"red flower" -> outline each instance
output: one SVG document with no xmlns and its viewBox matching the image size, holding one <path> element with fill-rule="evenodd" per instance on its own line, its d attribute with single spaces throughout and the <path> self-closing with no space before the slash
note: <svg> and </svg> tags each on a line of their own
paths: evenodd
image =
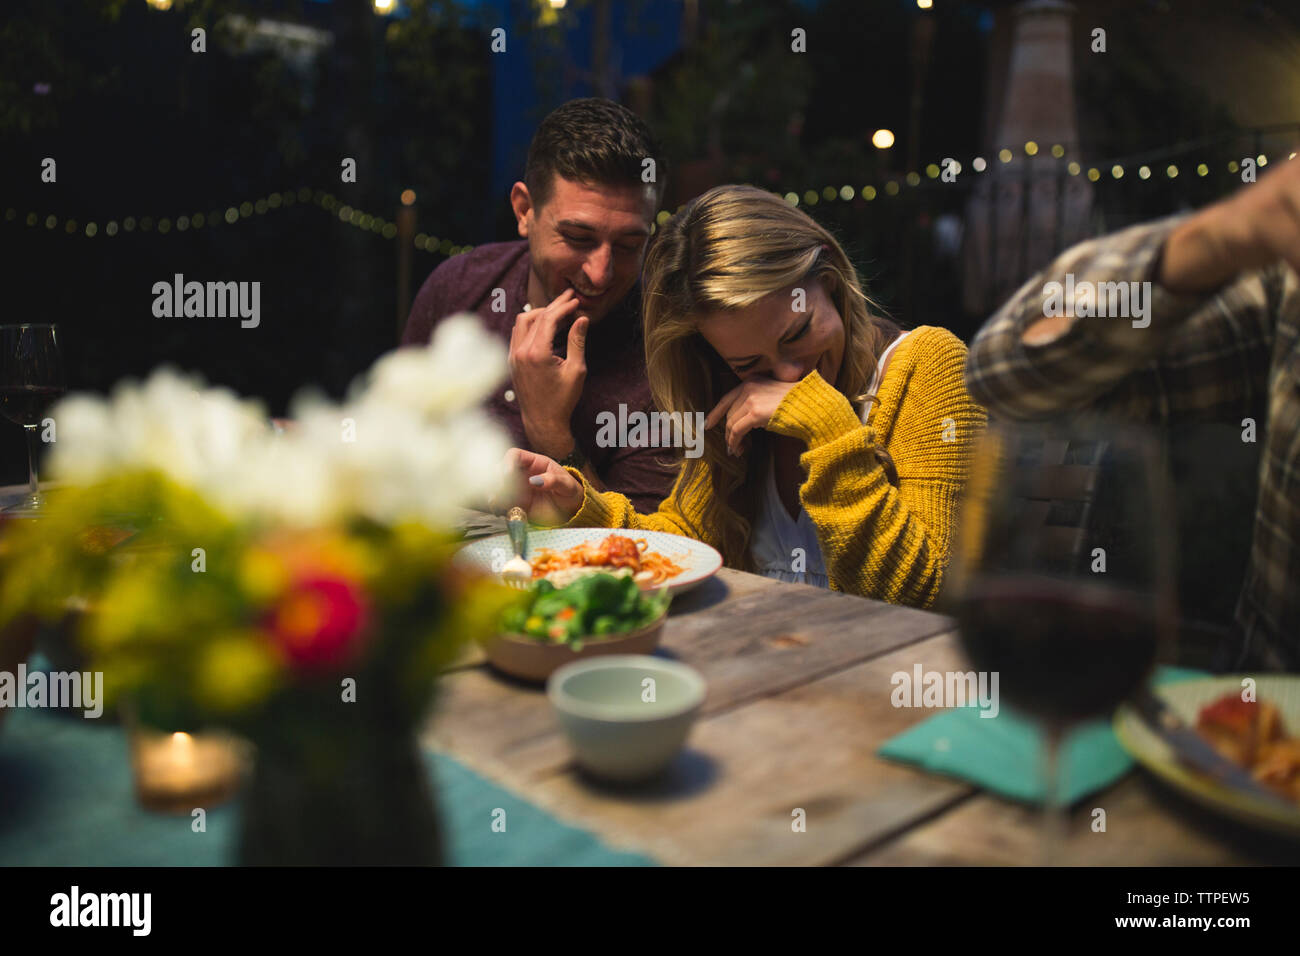
<svg viewBox="0 0 1300 956">
<path fill-rule="evenodd" d="M 347 579 L 327 576 L 314 576 L 298 579 L 269 613 L 266 623 L 267 630 L 292 664 L 307 670 L 320 670 L 343 664 L 352 657 L 368 616 L 368 609 L 362 592 Z"/>
</svg>

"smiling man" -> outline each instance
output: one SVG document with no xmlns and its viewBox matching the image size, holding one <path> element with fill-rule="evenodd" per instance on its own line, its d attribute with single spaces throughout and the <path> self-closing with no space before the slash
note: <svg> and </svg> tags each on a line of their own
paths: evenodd
<svg viewBox="0 0 1300 956">
<path fill-rule="evenodd" d="M 439 320 L 459 311 L 473 311 L 509 345 L 510 381 L 488 400 L 489 410 L 509 428 L 517 445 L 580 469 L 596 487 L 617 490 L 652 511 L 669 492 L 675 471 L 661 448 L 613 446 L 597 439 L 602 413 L 653 411 L 645 369 L 638 280 L 646 244 L 662 192 L 662 156 L 647 126 L 630 111 L 606 99 L 578 99 L 565 104 L 544 118 L 529 147 L 524 180 L 513 185 L 510 200 L 521 240 L 484 245 L 443 262 L 426 280 L 415 301 L 403 337 L 403 344 L 426 343 Z"/>
</svg>

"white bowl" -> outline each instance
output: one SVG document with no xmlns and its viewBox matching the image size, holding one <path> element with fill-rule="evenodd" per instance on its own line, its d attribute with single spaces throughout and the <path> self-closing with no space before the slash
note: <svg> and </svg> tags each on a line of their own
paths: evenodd
<svg viewBox="0 0 1300 956">
<path fill-rule="evenodd" d="M 664 769 L 682 747 L 705 698 L 706 684 L 701 674 L 683 663 L 647 655 L 609 655 L 577 661 L 557 669 L 548 680 L 547 693 L 580 765 L 597 777 L 620 782 L 642 781 Z"/>
</svg>

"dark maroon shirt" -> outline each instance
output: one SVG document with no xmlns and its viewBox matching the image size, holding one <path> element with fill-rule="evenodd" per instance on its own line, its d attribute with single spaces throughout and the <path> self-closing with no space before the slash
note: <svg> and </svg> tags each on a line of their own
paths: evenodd
<svg viewBox="0 0 1300 956">
<path fill-rule="evenodd" d="M 603 448 L 596 446 L 597 416 L 602 410 L 618 415 L 620 402 L 626 404 L 629 413 L 654 409 L 645 370 L 638 286 L 629 296 L 589 329 L 586 346 L 587 371 L 583 391 L 569 424 L 575 441 L 607 488 L 627 496 L 639 512 L 654 512 L 669 493 L 677 469 L 672 448 Z M 426 279 L 414 302 L 402 339 L 404 345 L 426 343 L 440 320 L 461 310 L 476 313 L 488 329 L 508 346 L 515 319 L 525 306 L 530 265 L 527 240 L 483 245 L 442 262 Z M 508 381 L 485 402 L 487 409 L 508 428 L 515 444 L 531 451 L 518 405 Z M 494 289 L 504 290 L 504 311 L 493 311 Z M 556 340 L 556 353 L 565 355 L 568 335 L 561 331 Z"/>
</svg>

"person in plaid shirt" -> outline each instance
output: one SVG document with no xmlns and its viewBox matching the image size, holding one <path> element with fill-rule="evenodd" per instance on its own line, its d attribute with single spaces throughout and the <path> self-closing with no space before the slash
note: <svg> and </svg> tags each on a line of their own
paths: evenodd
<svg viewBox="0 0 1300 956">
<path fill-rule="evenodd" d="M 1249 560 L 1233 617 L 1232 644 L 1219 660 L 1224 667 L 1300 670 L 1300 288 L 1300 162 L 1291 161 L 1204 210 L 1137 226 L 1071 247 L 1027 283 L 982 327 L 969 348 L 966 371 L 968 391 L 995 416 L 1029 421 L 1083 408 L 1167 427 L 1192 422 L 1220 422 L 1246 430 L 1246 418 L 1255 418 L 1262 447 Z M 1123 283 L 1134 292 L 1148 282 L 1142 316 L 1096 315 L 1097 307 L 1079 300 L 1083 290 L 1103 289 L 1102 283 Z"/>
</svg>

